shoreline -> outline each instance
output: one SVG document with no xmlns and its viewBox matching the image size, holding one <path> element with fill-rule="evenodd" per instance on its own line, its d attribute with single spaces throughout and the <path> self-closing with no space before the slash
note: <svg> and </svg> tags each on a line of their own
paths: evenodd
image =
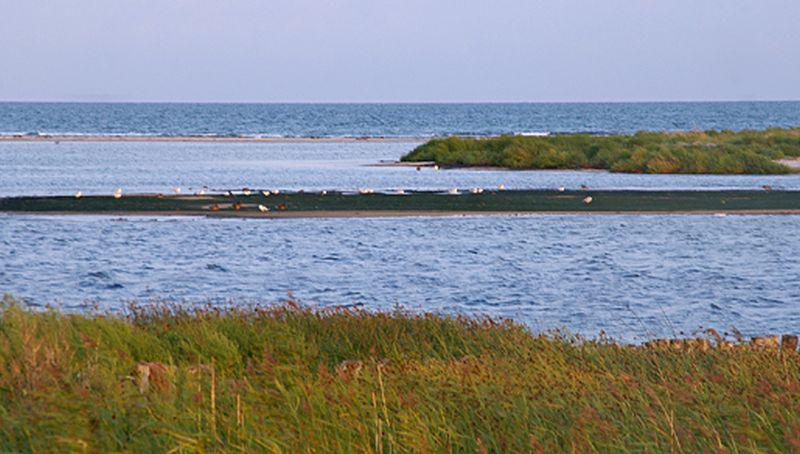
<svg viewBox="0 0 800 454">
<path fill-rule="evenodd" d="M 425 137 L 258 137 L 236 136 L 156 136 L 134 135 L 72 135 L 68 134 L 36 135 L 6 135 L 0 135 L 0 142 L 207 142 L 214 143 L 223 142 L 236 143 L 240 142 L 245 143 L 345 143 L 367 142 L 372 143 L 414 143 L 423 142 L 430 139 Z"/>
<path fill-rule="evenodd" d="M 440 164 L 435 161 L 378 161 L 380 162 L 369 164 L 364 164 L 365 167 L 409 168 L 419 167 L 424 168 L 437 167 L 441 170 L 463 170 L 481 172 L 495 172 L 499 171 L 518 172 L 569 172 L 592 173 L 612 173 L 611 170 L 598 168 L 517 168 L 498 166 L 476 165 L 464 165 Z M 800 163 L 797 167 L 800 168 Z"/>
<path fill-rule="evenodd" d="M 71 216 L 139 217 L 203 217 L 215 219 L 293 219 L 316 218 L 392 218 L 415 217 L 520 217 L 570 215 L 628 215 L 632 216 L 653 215 L 688 215 L 727 216 L 766 215 L 771 216 L 800 215 L 800 209 L 754 209 L 749 210 L 659 210 L 655 211 L 639 210 L 591 211 L 468 211 L 424 210 L 329 210 L 272 212 L 266 213 L 247 211 L 210 213 L 206 211 L 161 211 L 147 210 L 111 211 L 0 211 L 0 215 Z"/>
<path fill-rule="evenodd" d="M 43 214 L 82 214 L 115 216 L 136 215 L 178 215 L 226 218 L 296 218 L 419 217 L 483 215 L 587 214 L 800 214 L 800 191 L 716 191 L 712 192 L 686 191 L 591 191 L 587 189 L 578 191 L 532 190 L 487 191 L 480 193 L 458 192 L 454 194 L 426 191 L 397 194 L 370 193 L 352 194 L 335 191 L 328 193 L 291 193 L 271 194 L 250 190 L 245 193 L 197 195 L 170 195 L 134 194 L 123 196 L 92 196 L 80 197 L 60 196 L 0 198 L 0 213 Z"/>
<path fill-rule="evenodd" d="M 786 166 L 792 169 L 800 170 L 800 157 L 794 157 L 792 158 L 785 158 L 776 160 L 774 161 L 778 163 Z"/>
</svg>

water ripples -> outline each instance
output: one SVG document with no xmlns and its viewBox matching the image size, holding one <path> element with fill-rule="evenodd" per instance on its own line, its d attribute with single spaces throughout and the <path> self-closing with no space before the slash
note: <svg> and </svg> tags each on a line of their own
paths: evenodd
<svg viewBox="0 0 800 454">
<path fill-rule="evenodd" d="M 446 190 L 450 188 L 495 188 L 501 183 L 510 189 L 577 187 L 585 184 L 594 189 L 760 189 L 765 184 L 777 189 L 800 189 L 800 174 L 790 175 L 644 175 L 565 171 L 480 171 L 465 169 L 437 171 L 427 168 L 417 172 L 413 167 L 378 167 L 369 165 L 381 161 L 394 161 L 415 147 L 417 143 L 69 143 L 54 144 L 46 142 L 28 143 L 0 142 L 0 196 L 29 195 L 73 195 L 77 190 L 85 194 L 111 194 L 118 186 L 127 193 L 148 192 L 169 192 L 178 185 L 188 192 L 207 186 L 218 191 L 248 187 L 296 190 L 328 190 L 335 189 L 356 191 L 360 188 L 393 191 L 397 189 Z"/>
<path fill-rule="evenodd" d="M 630 340 L 679 332 L 690 333 L 705 325 L 727 330 L 731 325 L 748 334 L 789 331 L 800 322 L 798 277 L 800 273 L 800 240 L 795 233 L 798 216 L 603 216 L 552 216 L 379 219 L 312 219 L 253 221 L 200 219 L 157 219 L 136 216 L 123 223 L 100 217 L 33 217 L 0 215 L 0 289 L 34 304 L 73 307 L 94 303 L 108 309 L 119 309 L 128 300 L 146 301 L 154 298 L 193 304 L 283 300 L 290 291 L 303 303 L 321 306 L 361 305 L 371 309 L 390 309 L 399 304 L 413 310 L 511 317 L 536 329 L 564 328 L 594 336 L 600 331 Z"/>
</svg>

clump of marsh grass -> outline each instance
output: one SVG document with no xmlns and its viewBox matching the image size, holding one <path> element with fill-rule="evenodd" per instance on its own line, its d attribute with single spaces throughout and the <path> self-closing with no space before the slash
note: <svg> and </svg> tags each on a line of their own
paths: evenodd
<svg viewBox="0 0 800 454">
<path fill-rule="evenodd" d="M 640 173 L 737 174 L 788 174 L 793 170 L 775 160 L 800 157 L 800 128 L 772 128 L 763 131 L 747 130 L 743 131 L 641 132 L 631 135 L 603 135 L 575 134 L 540 137 L 530 136 L 504 136 L 489 138 L 467 138 L 453 137 L 432 140 L 418 147 L 403 157 L 402 161 L 433 161 L 440 165 L 461 166 L 492 166 L 516 169 L 603 169 L 615 172 Z"/>
<path fill-rule="evenodd" d="M 553 451 L 558 450 L 727 451 L 787 451 L 800 449 L 800 362 L 796 352 L 715 340 L 687 344 L 654 341 L 649 347 L 624 346 L 605 339 L 595 341 L 564 335 L 535 335 L 514 322 L 423 314 L 377 313 L 354 309 L 314 310 L 291 303 L 266 307 L 189 309 L 162 305 L 133 307 L 126 316 L 28 311 L 7 298 L 0 312 L 0 451 L 285 451 L 289 452 L 418 451 Z"/>
</svg>

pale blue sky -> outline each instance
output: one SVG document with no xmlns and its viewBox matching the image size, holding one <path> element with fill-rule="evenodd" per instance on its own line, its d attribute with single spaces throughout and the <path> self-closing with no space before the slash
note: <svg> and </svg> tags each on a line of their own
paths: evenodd
<svg viewBox="0 0 800 454">
<path fill-rule="evenodd" d="M 800 100 L 800 0 L 485 0 L 276 0 L 0 0 L 0 100 L 293 102 L 404 101 L 608 101 L 673 100 Z"/>
</svg>

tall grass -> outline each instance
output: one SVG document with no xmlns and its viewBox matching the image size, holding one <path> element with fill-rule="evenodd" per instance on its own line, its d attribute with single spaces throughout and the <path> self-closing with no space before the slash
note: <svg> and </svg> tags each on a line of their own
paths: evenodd
<svg viewBox="0 0 800 454">
<path fill-rule="evenodd" d="M 442 165 L 461 166 L 495 166 L 516 169 L 603 169 L 615 172 L 642 173 L 778 174 L 791 172 L 790 168 L 774 161 L 786 157 L 800 157 L 800 128 L 788 129 L 773 128 L 762 131 L 708 131 L 664 133 L 660 132 L 640 132 L 633 135 L 615 135 L 605 136 L 582 134 L 540 137 L 518 136 L 503 136 L 491 138 L 467 138 L 453 137 L 432 140 L 418 147 L 403 157 L 402 161 L 434 161 Z"/>
<path fill-rule="evenodd" d="M 637 348 L 608 342 L 534 335 L 517 323 L 398 313 L 372 313 L 354 310 L 315 311 L 294 305 L 221 311 L 211 308 L 195 311 L 161 307 L 137 308 L 126 317 L 27 311 L 6 298 L 0 319 L 0 451 L 171 451 L 366 452 L 418 451 L 522 452 L 583 451 L 787 451 L 800 449 L 800 362 L 796 353 L 743 348 L 682 350 Z"/>
</svg>

